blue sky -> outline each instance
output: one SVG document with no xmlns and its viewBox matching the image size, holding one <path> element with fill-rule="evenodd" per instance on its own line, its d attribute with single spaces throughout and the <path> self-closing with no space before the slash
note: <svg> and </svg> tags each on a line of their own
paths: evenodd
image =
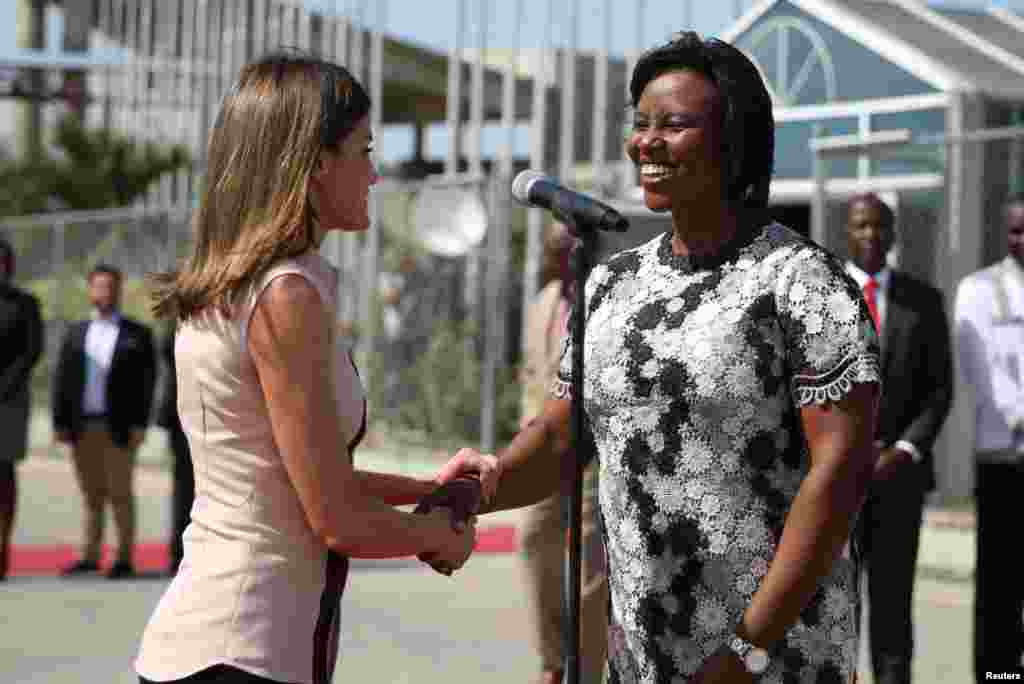
<svg viewBox="0 0 1024 684">
<path fill-rule="evenodd" d="M 389 33 L 440 49 L 448 48 L 454 38 L 456 0 L 392 0 L 382 3 L 371 0 L 306 0 L 305 6 L 359 17 L 361 12 L 368 23 L 377 25 L 380 18 L 376 14 L 380 6 L 387 5 L 387 14 L 382 21 Z M 514 24 L 515 3 L 511 0 L 492 0 L 487 4 L 476 0 L 465 0 L 470 41 L 477 42 L 475 26 L 479 20 L 474 12 L 489 3 L 491 14 L 487 42 L 491 46 L 512 47 L 512 39 L 508 28 Z M 644 20 L 644 43 L 655 42 L 668 35 L 665 26 L 679 27 L 685 19 L 684 3 L 679 0 L 646 0 L 647 8 Z M 612 10 L 611 16 L 615 29 L 611 43 L 613 52 L 635 49 L 637 40 L 636 2 L 607 1 Z M 604 40 L 603 10 L 607 0 L 579 0 L 581 19 L 579 36 L 581 47 L 598 47 Z M 543 44 L 545 27 L 547 23 L 546 0 L 521 0 L 523 10 L 522 45 L 538 47 Z M 702 7 L 694 12 L 694 21 L 701 32 L 714 32 L 726 24 L 732 13 L 733 1 L 715 2 L 694 0 L 693 5 Z M 15 0 L 0 0 L 0 55 L 14 51 Z M 567 42 L 569 35 L 567 8 L 572 0 L 557 0 L 551 38 L 558 43 Z M 59 18 L 51 21 L 52 28 L 59 31 Z"/>
<path fill-rule="evenodd" d="M 577 44 L 582 48 L 597 48 L 605 44 L 607 25 L 613 27 L 608 44 L 613 55 L 632 52 L 662 41 L 691 18 L 695 29 L 704 34 L 715 34 L 730 23 L 736 3 L 732 0 L 691 0 L 692 14 L 687 11 L 688 3 L 682 0 L 557 0 L 553 4 L 556 8 L 550 22 L 547 13 L 548 0 L 519 0 L 522 8 L 521 32 L 518 44 L 524 47 L 541 47 L 546 41 L 545 31 L 550 30 L 550 40 L 556 45 L 566 45 L 571 39 L 569 8 L 574 1 L 578 3 L 580 14 Z M 365 22 L 378 26 L 382 21 L 387 33 L 441 50 L 449 49 L 455 37 L 456 0 L 388 0 L 385 4 L 375 0 L 306 0 L 306 7 L 356 16 L 362 12 Z M 517 45 L 512 28 L 515 24 L 515 0 L 464 0 L 467 8 L 465 45 L 479 45 L 478 27 L 481 22 L 481 7 L 488 6 L 491 14 L 486 21 L 488 28 L 484 38 L 487 46 L 509 48 Z M 15 4 L 13 0 L 0 0 L 0 56 L 15 52 Z M 408 130 L 380 131 L 382 157 L 385 161 L 407 156 L 410 138 Z M 60 44 L 61 22 L 59 12 L 51 10 L 48 17 L 49 51 L 56 52 Z M 442 155 L 446 147 L 443 129 L 428 131 L 427 156 Z M 1006 0 L 991 3 L 963 0 L 931 3 L 935 4 L 980 6 L 992 4 L 1024 9 L 1024 0 Z M 485 155 L 500 144 L 501 137 L 494 131 L 484 135 Z M 517 135 L 517 151 L 524 153 L 527 143 L 525 131 Z M 641 22 L 637 21 L 637 8 L 642 2 L 645 6 Z M 377 14 L 381 5 L 387 5 L 386 17 Z M 743 0 L 740 4 L 745 8 L 751 5 L 751 0 Z M 610 8 L 610 16 L 606 17 L 605 7 Z"/>
<path fill-rule="evenodd" d="M 578 2 L 581 16 L 579 35 L 579 46 L 586 48 L 598 47 L 604 42 L 605 28 L 604 7 L 610 7 L 613 30 L 610 43 L 613 53 L 621 53 L 658 42 L 680 27 L 687 18 L 687 3 L 683 0 L 557 0 L 551 28 L 552 39 L 559 45 L 569 40 L 568 8 L 573 1 Z M 372 0 L 306 0 L 307 7 L 358 15 L 363 10 L 367 21 L 376 24 L 379 18 L 376 13 L 381 5 L 388 6 L 384 24 L 389 33 L 440 49 L 449 47 L 454 37 L 456 0 L 389 0 L 383 3 Z M 511 27 L 514 23 L 515 2 L 511 0 L 490 0 L 489 4 L 477 0 L 465 0 L 468 10 L 469 38 L 476 43 L 476 14 L 483 5 L 489 5 L 492 13 L 486 39 L 489 46 L 512 47 Z M 693 26 L 702 33 L 715 34 L 731 20 L 735 0 L 691 0 Z M 519 0 L 523 9 L 521 45 L 537 47 L 543 43 L 547 24 L 546 0 Z M 14 51 L 15 19 L 14 0 L 0 0 L 0 56 Z M 987 4 L 1024 8 L 1024 0 L 1004 0 L 988 3 L 983 0 L 949 0 L 932 4 L 981 6 Z M 642 25 L 642 33 L 638 33 L 636 7 L 642 2 L 646 4 Z M 59 18 L 53 12 L 51 37 L 59 30 Z M 752 4 L 751 0 L 743 0 L 739 3 L 745 8 Z"/>
</svg>

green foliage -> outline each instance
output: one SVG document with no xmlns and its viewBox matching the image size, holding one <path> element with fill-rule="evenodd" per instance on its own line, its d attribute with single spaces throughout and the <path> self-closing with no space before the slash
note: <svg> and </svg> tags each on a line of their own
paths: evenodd
<svg viewBox="0 0 1024 684">
<path fill-rule="evenodd" d="M 53 142 L 59 154 L 34 161 L 23 162 L 8 159 L 0 160 L 0 216 L 15 216 L 55 210 L 92 210 L 129 205 L 147 190 L 152 183 L 164 174 L 186 167 L 190 162 L 187 150 L 182 146 L 160 146 L 149 143 L 140 143 L 119 133 L 104 129 L 91 130 L 83 126 L 77 117 L 66 116 L 58 123 Z"/>
<path fill-rule="evenodd" d="M 91 314 L 92 308 L 89 302 L 84 278 L 76 277 L 65 282 L 55 278 L 41 278 L 24 283 L 24 287 L 39 299 L 44 320 L 56 320 L 73 321 L 88 318 Z M 122 291 L 121 314 L 148 324 L 155 322 L 150 309 L 149 286 L 142 278 L 126 276 L 123 282 Z"/>
<path fill-rule="evenodd" d="M 426 443 L 438 447 L 458 447 L 479 442 L 482 410 L 481 377 L 483 369 L 477 354 L 467 352 L 468 341 L 475 338 L 474 332 L 467 324 L 449 320 L 438 320 L 426 348 L 420 351 L 411 365 L 401 368 L 391 366 L 387 353 L 374 353 L 370 359 L 371 383 L 371 406 L 394 408 L 385 411 L 384 419 L 393 436 L 401 434 L 409 441 Z M 517 431 L 520 389 L 514 368 L 502 365 L 496 372 L 496 437 L 499 444 L 508 442 Z"/>
</svg>

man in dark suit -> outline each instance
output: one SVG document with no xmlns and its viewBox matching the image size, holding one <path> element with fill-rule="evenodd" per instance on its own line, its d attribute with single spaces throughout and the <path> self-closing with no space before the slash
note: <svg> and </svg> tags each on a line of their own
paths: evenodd
<svg viewBox="0 0 1024 684">
<path fill-rule="evenodd" d="M 869 605 L 869 639 L 876 684 L 910 683 L 913 646 L 912 601 L 919 537 L 926 493 L 935 487 L 932 448 L 951 406 L 953 381 L 949 328 L 940 291 L 886 265 L 886 257 L 894 240 L 894 214 L 876 194 L 854 196 L 849 205 L 847 230 L 850 259 L 846 269 L 861 288 L 881 339 L 882 393 L 879 407 L 876 440 L 878 452 L 874 480 L 861 513 L 860 527 L 866 564 Z"/>
<path fill-rule="evenodd" d="M 43 332 L 39 305 L 36 297 L 10 284 L 14 272 L 15 256 L 13 248 L 6 240 L 0 239 L 0 434 L 3 440 L 0 450 L 0 582 L 6 578 L 9 567 L 9 552 L 15 517 L 17 500 L 16 465 L 27 453 L 31 402 L 29 389 L 32 370 L 41 356 L 43 344 Z"/>
<path fill-rule="evenodd" d="M 151 334 L 145 326 L 118 313 L 122 276 L 117 268 L 99 264 L 88 275 L 88 294 L 94 309 L 93 318 L 71 324 L 64 338 L 54 380 L 53 423 L 57 441 L 71 446 L 72 458 L 86 507 L 85 542 L 81 559 L 64 570 L 65 576 L 99 571 L 105 504 L 110 501 L 118 531 L 119 543 L 117 556 L 107 575 L 113 579 L 133 576 L 132 551 L 135 535 L 135 509 L 132 491 L 132 476 L 136 451 L 143 441 L 152 403 L 156 366 L 155 352 Z"/>
</svg>

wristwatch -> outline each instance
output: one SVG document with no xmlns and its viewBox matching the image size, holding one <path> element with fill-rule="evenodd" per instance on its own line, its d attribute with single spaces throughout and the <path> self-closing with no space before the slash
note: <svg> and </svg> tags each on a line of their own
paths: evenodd
<svg viewBox="0 0 1024 684">
<path fill-rule="evenodd" d="M 757 675 L 762 674 L 768 667 L 770 660 L 768 653 L 765 649 L 757 647 L 748 641 L 735 634 L 729 644 L 730 649 L 740 658 L 749 673 Z"/>
<path fill-rule="evenodd" d="M 913 443 L 906 440 L 898 440 L 893 445 L 894 448 L 899 449 L 909 454 L 913 463 L 917 464 L 923 462 L 923 456 L 918 448 Z"/>
</svg>

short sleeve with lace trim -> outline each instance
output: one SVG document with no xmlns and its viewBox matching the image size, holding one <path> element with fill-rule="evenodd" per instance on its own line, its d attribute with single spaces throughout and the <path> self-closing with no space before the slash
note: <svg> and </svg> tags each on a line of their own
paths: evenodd
<svg viewBox="0 0 1024 684">
<path fill-rule="evenodd" d="M 857 287 L 836 258 L 813 244 L 798 250 L 780 271 L 776 292 L 776 305 L 784 340 L 785 353 L 790 369 L 793 401 L 798 406 L 835 402 L 841 399 L 858 383 L 880 383 L 879 354 L 879 341 L 867 308 Z"/>
</svg>

